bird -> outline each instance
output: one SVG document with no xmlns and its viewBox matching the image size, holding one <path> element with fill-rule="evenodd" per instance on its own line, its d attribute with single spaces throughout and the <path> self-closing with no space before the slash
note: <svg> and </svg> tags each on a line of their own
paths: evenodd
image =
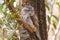
<svg viewBox="0 0 60 40">
<path fill-rule="evenodd" d="M 40 29 L 36 26 L 40 26 L 38 24 L 38 19 L 35 13 L 34 8 L 35 7 L 32 7 L 27 1 L 25 5 L 23 6 L 25 7 L 22 7 L 20 15 L 19 15 L 22 19 L 25 24 L 29 25 L 29 29 L 30 27 L 33 32 L 31 34 L 35 36 L 37 39 L 36 40 L 38 39 L 39 40 L 41 39 L 39 34 L 39 30 L 37 29 Z"/>
</svg>

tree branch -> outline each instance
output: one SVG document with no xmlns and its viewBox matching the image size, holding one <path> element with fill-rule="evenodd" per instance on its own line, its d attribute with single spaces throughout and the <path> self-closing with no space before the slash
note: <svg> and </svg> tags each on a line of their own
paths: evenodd
<svg viewBox="0 0 60 40">
<path fill-rule="evenodd" d="M 16 13 L 18 14 L 16 10 L 13 5 L 8 1 L 10 0 L 4 0 L 4 2 L 10 10 L 11 12 Z M 18 24 L 23 24 L 23 27 L 27 30 L 32 33 L 35 32 L 35 28 L 34 30 L 28 25 L 21 20 L 16 22 L 20 23 Z M 16 16 L 17 18 L 21 18 L 17 15 Z"/>
</svg>

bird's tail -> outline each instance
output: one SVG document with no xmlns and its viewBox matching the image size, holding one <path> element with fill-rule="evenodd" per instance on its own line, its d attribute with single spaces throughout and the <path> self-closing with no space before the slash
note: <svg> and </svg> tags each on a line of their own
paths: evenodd
<svg viewBox="0 0 60 40">
<path fill-rule="evenodd" d="M 41 40 L 39 33 L 35 32 L 32 34 L 34 36 L 36 40 Z"/>
</svg>

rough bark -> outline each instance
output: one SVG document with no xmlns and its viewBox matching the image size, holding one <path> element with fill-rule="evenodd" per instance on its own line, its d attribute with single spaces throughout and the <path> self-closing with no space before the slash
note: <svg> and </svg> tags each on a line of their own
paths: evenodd
<svg viewBox="0 0 60 40">
<path fill-rule="evenodd" d="M 31 1 L 31 5 L 35 8 L 35 11 L 38 16 L 39 24 L 39 28 L 40 32 L 41 40 L 47 40 L 47 35 L 48 37 L 47 30 L 46 19 L 45 6 L 45 1 L 43 0 L 37 0 L 39 1 L 35 0 L 29 0 Z"/>
<path fill-rule="evenodd" d="M 39 22 L 39 31 L 40 29 L 41 40 L 47 40 L 47 31 L 46 18 L 45 7 L 45 3 L 44 2 L 46 1 L 42 0 L 39 0 L 37 3 L 37 10 Z"/>
</svg>

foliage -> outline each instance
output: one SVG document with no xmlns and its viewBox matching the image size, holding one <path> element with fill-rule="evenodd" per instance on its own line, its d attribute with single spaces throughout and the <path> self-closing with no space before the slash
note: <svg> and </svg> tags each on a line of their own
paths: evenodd
<svg viewBox="0 0 60 40">
<path fill-rule="evenodd" d="M 47 20 L 48 20 L 47 22 L 48 22 L 49 25 L 47 26 L 50 27 L 51 23 L 53 26 L 56 29 L 57 22 L 60 20 L 58 18 L 56 15 L 53 15 L 52 13 L 49 13 L 50 15 L 47 15 Z M 48 9 L 48 11 L 50 11 L 50 8 L 49 7 L 48 4 L 45 4 L 45 6 Z M 59 5 L 59 3 L 57 1 L 55 4 Z M 54 18 L 54 20 L 51 19 L 51 18 Z M 50 16 L 50 15 L 52 15 Z M 52 23 L 51 22 L 52 21 Z"/>
<path fill-rule="evenodd" d="M 60 6 L 60 2 L 55 2 L 54 4 L 58 6 L 59 8 Z"/>
<path fill-rule="evenodd" d="M 19 18 L 18 18 L 15 16 L 19 14 L 10 12 L 9 8 L 7 7 L 5 3 L 1 3 L 3 4 L 0 4 L 0 13 L 4 15 L 1 16 L 4 16 L 0 18 L 0 29 L 1 33 L 0 34 L 0 38 L 2 38 L 2 40 L 4 40 L 4 38 L 7 38 L 7 40 L 15 40 L 14 36 L 15 37 L 17 38 L 18 37 L 12 35 L 15 33 L 16 35 L 16 30 L 21 30 L 22 29 L 22 25 L 18 25 L 20 24 L 16 21 L 18 20 L 18 21 L 23 19 Z M 15 0 L 10 0 L 10 3 L 14 5 Z M 17 11 L 17 7 L 15 7 L 16 9 Z M 17 12 L 19 12 L 18 10 Z"/>
<path fill-rule="evenodd" d="M 48 10 L 50 10 L 48 5 L 46 3 L 45 6 Z"/>
</svg>

